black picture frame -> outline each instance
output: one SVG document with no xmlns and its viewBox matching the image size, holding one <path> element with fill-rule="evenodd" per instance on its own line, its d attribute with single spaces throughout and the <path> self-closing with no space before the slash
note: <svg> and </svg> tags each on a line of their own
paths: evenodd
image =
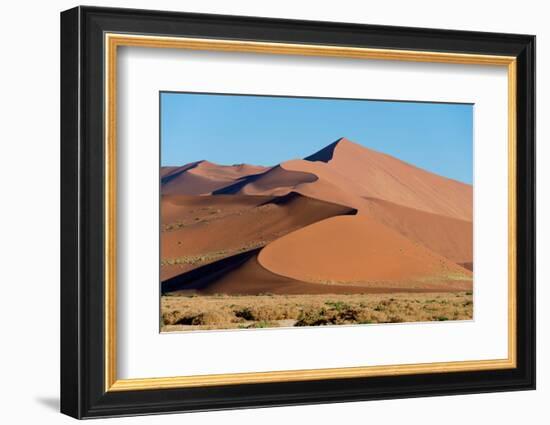
<svg viewBox="0 0 550 425">
<path fill-rule="evenodd" d="M 61 412 L 76 418 L 81 418 L 322 403 L 535 389 L 535 36 L 322 22 L 92 7 L 77 7 L 61 13 L 61 403 Z M 104 146 L 104 32 L 130 33 L 306 44 L 514 56 L 517 60 L 517 367 L 512 369 L 321 380 L 112 392 L 105 392 L 104 289 L 104 185 L 105 181 Z"/>
</svg>

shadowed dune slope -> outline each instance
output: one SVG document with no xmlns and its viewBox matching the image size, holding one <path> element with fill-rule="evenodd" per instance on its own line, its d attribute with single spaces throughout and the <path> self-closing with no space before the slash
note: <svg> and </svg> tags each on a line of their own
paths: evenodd
<svg viewBox="0 0 550 425">
<path fill-rule="evenodd" d="M 161 190 L 164 195 L 195 195 L 208 194 L 220 188 L 227 186 L 244 177 L 264 172 L 266 169 L 265 167 L 243 164 L 227 166 L 215 164 L 207 161 L 198 161 L 179 167 L 161 167 Z"/>
<path fill-rule="evenodd" d="M 162 282 L 162 289 L 163 293 L 178 291 L 196 291 L 202 294 L 211 294 L 220 293 L 238 295 L 256 295 L 264 293 L 283 294 L 292 294 L 315 293 L 319 285 L 305 283 L 271 273 L 259 265 L 256 258 L 258 249 L 242 253 L 173 277 Z"/>
<path fill-rule="evenodd" d="M 375 219 L 413 241 L 420 243 L 432 251 L 464 267 L 463 263 L 471 263 L 473 259 L 473 226 L 472 222 L 424 212 L 376 199 L 367 199 L 363 210 L 364 214 Z M 471 266 L 466 268 L 472 270 Z"/>
<path fill-rule="evenodd" d="M 269 244 L 259 253 L 258 260 L 263 267 L 276 274 L 302 281 L 327 285 L 348 284 L 362 286 L 376 286 L 381 282 L 403 282 L 410 286 L 413 282 L 419 287 L 440 283 L 445 286 L 452 280 L 458 280 L 454 287 L 462 289 L 471 285 L 470 272 L 422 246 L 411 241 L 375 220 L 360 216 L 330 218 L 303 228 L 282 237 Z"/>
<path fill-rule="evenodd" d="M 213 191 L 214 195 L 223 194 L 260 195 L 266 195 L 279 196 L 287 194 L 297 186 L 301 184 L 314 182 L 318 179 L 315 175 L 307 172 L 286 170 L 280 166 L 276 166 L 260 174 L 252 175 L 244 178 L 228 186 Z"/>
<path fill-rule="evenodd" d="M 306 161 L 318 163 L 329 168 L 345 177 L 353 184 L 360 187 L 361 191 L 357 195 L 385 200 L 401 205 L 416 209 L 469 221 L 472 220 L 473 191 L 472 186 L 434 174 L 397 159 L 389 155 L 372 150 L 343 138 L 306 158 Z M 299 167 L 294 167 L 293 171 L 299 171 Z"/>
<path fill-rule="evenodd" d="M 260 249 L 256 249 L 229 257 L 187 272 L 172 276 L 162 282 L 162 294 L 170 293 L 174 294 L 181 293 L 197 292 L 202 295 L 216 294 L 237 295 L 256 295 L 269 293 L 279 295 L 326 294 L 383 293 L 408 292 L 431 292 L 435 289 L 442 292 L 452 291 L 450 287 L 432 285 L 424 288 L 412 286 L 396 288 L 392 286 L 378 286 L 368 287 L 344 285 L 326 285 L 305 282 L 275 274 L 260 265 L 257 258 L 257 254 Z"/>
<path fill-rule="evenodd" d="M 296 193 L 291 193 L 284 196 L 269 199 L 260 204 L 238 208 L 246 200 L 253 197 L 234 195 L 222 197 L 224 205 L 216 202 L 219 196 L 199 197 L 213 202 L 216 207 L 211 214 L 194 217 L 200 220 L 190 220 L 189 224 L 175 230 L 162 232 L 161 240 L 161 257 L 168 263 L 180 263 L 176 266 L 161 266 L 161 281 L 180 273 L 195 268 L 199 265 L 265 245 L 275 239 L 300 228 L 327 218 L 340 215 L 355 214 L 355 209 L 306 197 Z M 195 212 L 198 205 L 190 200 L 190 208 Z M 232 205 L 229 199 L 234 199 L 238 206 Z M 204 205 L 202 200 L 196 200 L 200 205 Z M 257 201 L 266 198 L 254 197 Z"/>
</svg>

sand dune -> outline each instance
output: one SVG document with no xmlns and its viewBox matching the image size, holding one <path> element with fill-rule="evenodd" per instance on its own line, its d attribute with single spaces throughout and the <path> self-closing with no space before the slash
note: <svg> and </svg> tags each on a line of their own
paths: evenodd
<svg viewBox="0 0 550 425">
<path fill-rule="evenodd" d="M 259 174 L 248 176 L 228 186 L 212 191 L 216 195 L 221 194 L 264 195 L 279 196 L 284 195 L 295 189 L 299 185 L 313 182 L 317 180 L 317 176 L 309 172 L 288 170 L 279 165 Z"/>
<path fill-rule="evenodd" d="M 201 293 L 256 294 L 268 292 L 276 294 L 305 294 L 416 291 L 469 291 L 472 287 L 473 250 L 472 217 L 473 192 L 471 186 L 426 171 L 387 155 L 364 147 L 342 138 L 306 158 L 286 161 L 273 167 L 260 167 L 249 165 L 222 166 L 205 161 L 194 162 L 181 167 L 164 167 L 161 171 L 161 279 L 167 291 L 195 290 Z"/>
<path fill-rule="evenodd" d="M 162 193 L 166 195 L 197 195 L 208 194 L 216 190 L 226 186 L 244 177 L 264 172 L 266 169 L 265 167 L 243 164 L 228 166 L 220 165 L 205 161 L 198 161 L 179 167 L 164 167 L 161 170 L 161 179 Z"/>
<path fill-rule="evenodd" d="M 323 163 L 339 173 L 361 188 L 361 192 L 356 194 L 366 197 L 381 199 L 412 208 L 465 220 L 471 221 L 473 200 L 472 186 L 434 174 L 397 159 L 389 155 L 372 150 L 342 138 L 314 154 L 306 158 L 307 161 Z"/>
<path fill-rule="evenodd" d="M 365 205 L 364 198 L 360 196 L 361 188 L 342 174 L 326 166 L 326 164 L 311 162 L 303 160 L 291 160 L 280 164 L 284 169 L 295 172 L 306 172 L 316 176 L 317 180 L 311 184 L 302 184 L 297 186 L 295 190 L 302 194 L 329 202 L 335 202 L 352 207 L 361 211 Z"/>
<path fill-rule="evenodd" d="M 294 191 L 322 200 L 342 204 L 357 209 L 361 215 L 366 205 L 363 198 L 373 198 L 387 201 L 413 209 L 472 222 L 472 209 L 473 197 L 472 186 L 428 172 L 390 156 L 364 147 L 342 138 L 303 160 L 289 160 L 262 173 L 244 177 L 231 184 L 213 191 L 217 194 L 281 195 Z"/>
<path fill-rule="evenodd" d="M 255 295 L 268 293 L 281 294 L 323 293 L 318 291 L 328 288 L 319 288 L 320 285 L 311 284 L 271 273 L 259 265 L 256 258 L 259 249 L 239 254 L 202 267 L 184 274 L 179 275 L 166 280 L 162 284 L 163 293 L 178 291 L 196 291 L 202 294 L 213 294 L 217 293 L 230 294 Z"/>
<path fill-rule="evenodd" d="M 473 262 L 473 226 L 472 222 L 424 212 L 377 199 L 367 199 L 362 214 L 373 218 L 398 232 L 409 239 L 420 243 L 431 250 L 460 265 Z M 467 269 L 472 270 L 471 265 Z"/>
<path fill-rule="evenodd" d="M 388 282 L 395 282 L 397 286 L 422 287 L 440 284 L 444 287 L 452 280 L 456 280 L 454 287 L 462 289 L 470 285 L 470 272 L 406 238 L 375 220 L 362 216 L 351 216 L 330 218 L 305 227 L 280 238 L 267 245 L 259 254 L 258 261 L 265 268 L 273 273 L 304 282 L 333 285 L 386 286 Z"/>
<path fill-rule="evenodd" d="M 291 193 L 282 197 L 271 198 L 236 195 L 216 195 L 193 200 L 188 198 L 189 220 L 183 222 L 181 227 L 175 226 L 169 231 L 163 231 L 161 239 L 161 257 L 164 262 L 160 272 L 162 280 L 204 264 L 244 251 L 263 246 L 275 239 L 302 227 L 329 217 L 357 213 L 353 208 L 325 202 L 303 196 L 296 193 Z M 202 209 L 203 199 L 212 201 L 215 205 L 213 209 Z M 180 217 L 185 205 L 178 205 Z M 251 197 L 255 200 L 255 204 L 249 203 Z M 173 263 L 178 263 L 175 268 Z"/>
<path fill-rule="evenodd" d="M 162 282 L 162 294 L 197 293 L 202 295 L 215 294 L 240 295 L 256 295 L 265 294 L 286 295 L 309 294 L 330 294 L 391 293 L 399 292 L 419 293 L 432 292 L 436 290 L 440 292 L 451 292 L 455 290 L 451 285 L 433 284 L 427 283 L 421 287 L 412 285 L 396 287 L 392 285 L 373 285 L 369 287 L 352 285 L 326 285 L 301 281 L 273 273 L 260 265 L 257 256 L 259 249 L 257 249 L 220 260 L 185 273 L 172 276 Z"/>
</svg>

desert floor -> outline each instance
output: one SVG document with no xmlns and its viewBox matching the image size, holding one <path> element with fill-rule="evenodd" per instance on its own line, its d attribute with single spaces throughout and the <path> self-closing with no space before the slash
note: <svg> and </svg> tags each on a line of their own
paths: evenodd
<svg viewBox="0 0 550 425">
<path fill-rule="evenodd" d="M 227 295 L 166 295 L 161 298 L 161 332 L 219 329 L 234 329 L 361 324 L 380 323 L 419 322 L 473 319 L 473 300 L 472 291 L 465 292 L 362 294 L 277 295 L 270 294 L 249 296 Z"/>
</svg>

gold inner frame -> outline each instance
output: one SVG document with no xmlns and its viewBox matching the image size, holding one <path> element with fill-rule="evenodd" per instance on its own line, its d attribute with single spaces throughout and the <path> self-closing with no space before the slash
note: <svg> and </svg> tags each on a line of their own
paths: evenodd
<svg viewBox="0 0 550 425">
<path fill-rule="evenodd" d="M 105 190 L 105 352 L 105 391 L 120 391 L 277 382 L 400 375 L 507 369 L 516 367 L 516 200 L 516 57 L 504 56 L 347 47 L 333 46 L 190 38 L 168 37 L 106 33 L 104 41 L 105 51 Z M 117 354 L 116 323 L 116 186 L 117 60 L 117 50 L 119 46 L 241 52 L 272 54 L 336 57 L 348 58 L 500 66 L 507 67 L 508 77 L 508 358 L 502 359 L 371 366 L 263 372 L 126 379 L 118 379 L 116 371 Z"/>
</svg>

